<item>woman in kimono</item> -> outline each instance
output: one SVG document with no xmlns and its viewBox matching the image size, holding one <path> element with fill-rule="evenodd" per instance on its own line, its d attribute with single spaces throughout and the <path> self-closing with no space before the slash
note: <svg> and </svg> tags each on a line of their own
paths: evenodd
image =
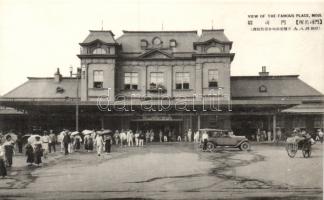
<svg viewBox="0 0 324 200">
<path fill-rule="evenodd" d="M 34 150 L 31 144 L 29 143 L 28 143 L 25 148 L 26 150 L 27 161 L 25 161 L 29 164 L 27 165 L 30 166 L 33 164 L 34 160 Z"/>
<path fill-rule="evenodd" d="M 112 139 L 110 135 L 106 135 L 105 138 L 105 151 L 106 153 L 110 153 L 111 151 L 111 145 Z"/>
<path fill-rule="evenodd" d="M 0 146 L 0 177 L 1 175 L 4 179 L 5 176 L 7 176 L 7 172 L 5 163 L 5 159 L 4 156 L 5 158 L 5 153 L 4 148 L 1 144 Z"/>
<path fill-rule="evenodd" d="M 2 145 L 4 146 L 6 162 L 8 167 L 11 167 L 13 162 L 14 148 L 14 142 L 9 134 L 8 136 L 7 134 L 6 138 L 6 142 Z"/>
<path fill-rule="evenodd" d="M 37 137 L 35 138 L 36 140 L 34 143 L 35 160 L 35 163 L 38 167 L 42 162 L 42 161 L 41 157 L 43 156 L 43 152 L 42 143 L 40 140 L 40 137 Z"/>
<path fill-rule="evenodd" d="M 82 139 L 80 135 L 75 135 L 74 138 L 74 147 L 76 151 L 80 150 Z"/>
</svg>

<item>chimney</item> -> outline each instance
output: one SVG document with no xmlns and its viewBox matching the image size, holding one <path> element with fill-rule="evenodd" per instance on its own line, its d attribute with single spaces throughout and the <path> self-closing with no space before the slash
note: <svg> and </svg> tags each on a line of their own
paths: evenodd
<svg viewBox="0 0 324 200">
<path fill-rule="evenodd" d="M 259 72 L 259 76 L 268 76 L 269 74 L 270 73 L 266 71 L 266 66 L 262 66 L 262 70 L 263 71 Z"/>
<path fill-rule="evenodd" d="M 55 74 L 54 75 L 54 80 L 57 84 L 58 83 L 61 81 L 62 77 L 62 74 L 61 76 L 60 71 L 58 67 L 57 70 Z"/>
</svg>

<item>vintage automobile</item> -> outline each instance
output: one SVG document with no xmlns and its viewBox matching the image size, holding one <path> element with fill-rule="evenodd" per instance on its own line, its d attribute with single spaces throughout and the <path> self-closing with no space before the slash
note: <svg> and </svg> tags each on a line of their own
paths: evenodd
<svg viewBox="0 0 324 200">
<path fill-rule="evenodd" d="M 210 151 L 214 150 L 216 146 L 231 147 L 238 148 L 243 151 L 249 150 L 250 148 L 250 144 L 248 140 L 245 136 L 237 136 L 226 130 L 216 129 L 210 129 L 206 128 L 208 129 L 200 129 L 199 132 L 200 132 L 200 136 L 206 131 L 208 135 L 207 150 Z"/>
</svg>

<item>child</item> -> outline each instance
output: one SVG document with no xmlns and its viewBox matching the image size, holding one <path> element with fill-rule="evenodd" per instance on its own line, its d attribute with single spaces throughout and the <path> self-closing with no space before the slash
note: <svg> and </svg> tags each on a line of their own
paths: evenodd
<svg viewBox="0 0 324 200">
<path fill-rule="evenodd" d="M 0 145 L 0 176 L 2 176 L 3 178 L 8 175 L 7 174 L 5 163 L 4 156 L 4 151 L 3 146 Z"/>
<path fill-rule="evenodd" d="M 29 164 L 27 165 L 30 166 L 33 164 L 34 160 L 34 151 L 32 145 L 29 143 L 28 143 L 25 148 L 26 150 L 27 161 L 25 161 Z"/>
</svg>

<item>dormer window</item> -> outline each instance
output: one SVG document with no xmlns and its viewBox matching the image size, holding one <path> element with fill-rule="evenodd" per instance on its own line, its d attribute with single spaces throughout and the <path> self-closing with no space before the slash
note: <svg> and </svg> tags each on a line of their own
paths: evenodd
<svg viewBox="0 0 324 200">
<path fill-rule="evenodd" d="M 93 54 L 107 54 L 107 51 L 105 49 L 101 48 L 97 48 L 93 50 Z"/>
<path fill-rule="evenodd" d="M 215 46 L 211 46 L 213 47 L 209 47 L 206 52 L 209 53 L 221 53 L 222 52 L 222 48 Z"/>
<path fill-rule="evenodd" d="M 147 48 L 148 46 L 148 42 L 145 40 L 141 40 L 141 49 L 143 50 Z"/>
<path fill-rule="evenodd" d="M 171 40 L 170 41 L 170 46 L 171 48 L 175 48 L 177 44 L 176 42 L 177 41 L 173 39 Z"/>
</svg>

